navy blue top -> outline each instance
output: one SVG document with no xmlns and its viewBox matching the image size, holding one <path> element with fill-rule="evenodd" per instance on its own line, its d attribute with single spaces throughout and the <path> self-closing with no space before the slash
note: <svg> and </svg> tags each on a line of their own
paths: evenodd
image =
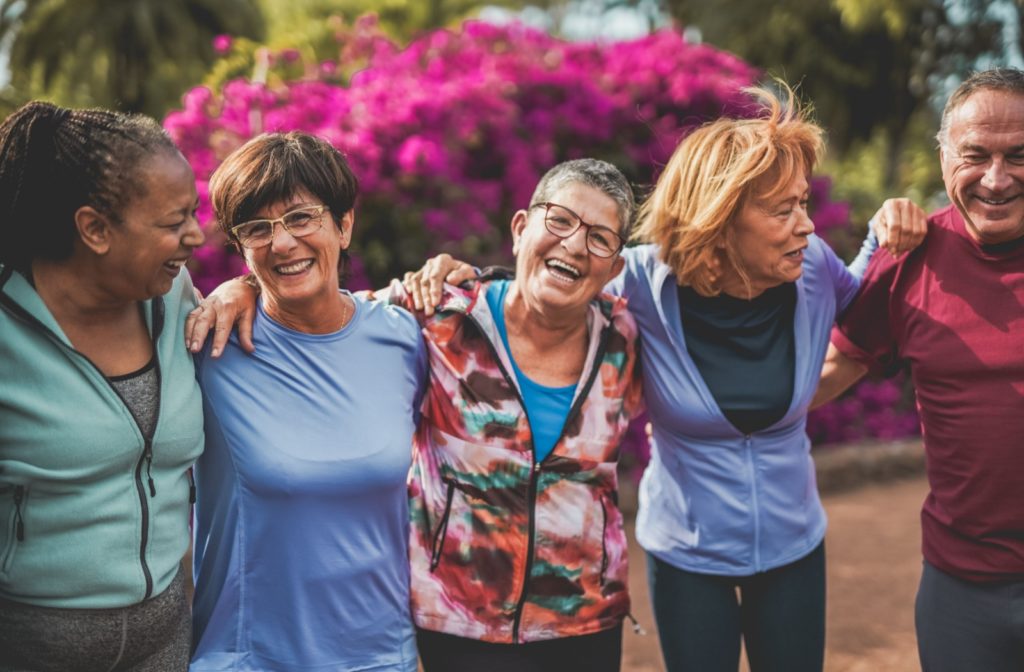
<svg viewBox="0 0 1024 672">
<path fill-rule="evenodd" d="M 732 425 L 747 435 L 773 425 L 785 415 L 791 404 L 794 389 L 795 347 L 793 325 L 797 286 L 790 282 L 767 290 L 749 301 L 722 294 L 714 297 L 702 297 L 690 287 L 678 288 L 680 315 L 688 352 L 722 412 Z"/>
</svg>

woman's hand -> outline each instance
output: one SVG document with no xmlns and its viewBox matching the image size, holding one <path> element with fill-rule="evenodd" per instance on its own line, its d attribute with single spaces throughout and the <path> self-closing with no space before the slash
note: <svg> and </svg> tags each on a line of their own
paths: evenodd
<svg viewBox="0 0 1024 672">
<path fill-rule="evenodd" d="M 888 251 L 895 257 L 917 247 L 924 239 L 927 229 L 927 216 L 923 209 L 908 198 L 887 199 L 872 219 L 872 223 L 880 246 Z"/>
<path fill-rule="evenodd" d="M 441 302 L 442 288 L 445 282 L 454 285 L 473 279 L 477 276 L 476 270 L 468 263 L 456 260 L 445 252 L 428 260 L 420 270 L 413 272 L 407 272 L 403 277 L 402 283 L 405 289 L 411 296 L 415 309 L 428 316 L 434 314 L 434 308 Z"/>
<path fill-rule="evenodd" d="M 241 278 L 235 278 L 220 285 L 188 315 L 185 326 L 185 336 L 188 349 L 193 353 L 200 352 L 212 328 L 213 330 L 212 357 L 219 357 L 228 341 L 232 326 L 237 324 L 240 345 L 247 352 L 253 352 L 255 348 L 252 342 L 252 327 L 255 316 L 257 290 Z"/>
</svg>

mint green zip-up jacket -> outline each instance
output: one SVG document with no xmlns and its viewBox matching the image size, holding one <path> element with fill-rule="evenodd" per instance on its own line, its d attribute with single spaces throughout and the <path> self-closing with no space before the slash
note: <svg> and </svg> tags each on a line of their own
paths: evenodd
<svg viewBox="0 0 1024 672">
<path fill-rule="evenodd" d="M 167 295 L 145 302 L 144 311 L 156 352 L 159 382 L 159 417 L 152 437 L 146 437 L 111 384 L 89 359 L 75 350 L 37 293 L 21 274 L 0 266 L 0 598 L 39 606 L 67 608 L 110 608 L 131 605 L 164 591 L 173 579 L 189 542 L 190 468 L 203 447 L 201 398 L 191 357 L 184 345 L 183 323 L 195 303 L 191 279 L 183 269 Z"/>
</svg>

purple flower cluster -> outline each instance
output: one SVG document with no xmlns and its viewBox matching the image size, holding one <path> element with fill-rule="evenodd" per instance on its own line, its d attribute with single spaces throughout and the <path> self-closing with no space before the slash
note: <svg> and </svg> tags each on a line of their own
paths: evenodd
<svg viewBox="0 0 1024 672">
<path fill-rule="evenodd" d="M 353 289 L 378 284 L 420 265 L 428 255 L 443 251 L 484 264 L 509 262 L 508 224 L 515 209 L 525 207 L 540 174 L 559 161 L 590 155 L 617 164 L 635 185 L 651 185 L 681 137 L 696 125 L 723 114 L 743 115 L 750 105 L 741 88 L 754 82 L 759 72 L 736 57 L 706 45 L 689 45 L 677 31 L 665 30 L 631 41 L 568 43 L 524 26 L 466 22 L 457 33 L 441 30 L 424 34 L 404 49 L 383 35 L 372 16 L 348 26 L 332 19 L 333 39 L 328 49 L 289 49 L 275 53 L 261 47 L 255 53 L 257 81 L 236 78 L 213 90 L 199 86 L 185 95 L 182 109 L 169 114 L 163 123 L 195 169 L 201 203 L 200 218 L 207 226 L 210 241 L 196 255 L 192 271 L 198 287 L 205 292 L 244 269 L 240 258 L 229 250 L 213 224 L 206 186 L 211 173 L 229 153 L 260 132 L 302 130 L 322 136 L 345 153 L 361 183 L 353 245 Z M 829 201 L 829 180 L 817 178 L 812 184 L 814 216 L 819 232 L 844 229 L 849 223 L 849 206 Z M 218 36 L 215 47 L 223 54 L 234 48 L 230 36 Z M 822 421 L 826 438 L 841 431 Z M 634 450 L 642 455 L 643 432 L 638 432 Z"/>
<path fill-rule="evenodd" d="M 895 439 L 919 433 L 919 420 L 912 399 L 907 399 L 908 391 L 902 375 L 894 378 L 875 381 L 867 380 L 860 383 L 844 396 L 810 413 L 807 422 L 807 434 L 815 445 L 871 439 Z"/>
</svg>

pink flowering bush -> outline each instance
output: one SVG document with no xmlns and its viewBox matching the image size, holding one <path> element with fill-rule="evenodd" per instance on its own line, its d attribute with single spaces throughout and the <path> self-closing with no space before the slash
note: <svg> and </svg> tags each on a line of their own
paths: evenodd
<svg viewBox="0 0 1024 672">
<path fill-rule="evenodd" d="M 203 292 L 243 270 L 240 258 L 228 249 L 212 222 L 206 182 L 223 157 L 260 132 L 303 130 L 326 138 L 346 154 L 361 184 L 353 243 L 354 288 L 378 285 L 419 266 L 427 256 L 442 251 L 483 264 L 510 262 L 509 222 L 514 211 L 525 206 L 541 173 L 559 161 L 590 155 L 616 163 L 641 191 L 652 182 L 682 136 L 698 124 L 723 114 L 743 114 L 750 104 L 740 89 L 755 82 L 759 72 L 736 57 L 706 45 L 688 44 L 678 32 L 666 30 L 633 41 L 568 43 L 524 26 L 466 22 L 458 32 L 428 32 L 403 49 L 382 34 L 371 16 L 348 26 L 333 18 L 310 45 L 278 51 L 221 36 L 217 49 L 228 54 L 211 87 L 196 87 L 184 97 L 182 109 L 168 114 L 164 124 L 195 169 L 209 243 L 197 253 L 192 275 Z M 849 207 L 830 201 L 828 180 L 814 181 L 815 218 L 820 232 L 842 231 L 849 225 Z M 238 76 L 251 68 L 252 79 Z"/>
<path fill-rule="evenodd" d="M 754 82 L 757 72 L 738 58 L 704 45 L 688 45 L 677 32 L 665 31 L 638 40 L 610 43 L 568 43 L 520 25 L 499 26 L 468 21 L 459 32 L 435 31 L 424 35 L 403 49 L 383 36 L 370 18 L 335 32 L 335 54 L 319 54 L 317 63 L 305 63 L 298 48 L 264 56 L 268 84 L 235 78 L 216 90 L 198 87 L 185 96 L 183 109 L 169 114 L 164 124 L 196 169 L 205 220 L 212 218 L 205 196 L 205 182 L 222 159 L 246 140 L 263 131 L 303 130 L 323 136 L 345 152 L 361 182 L 353 249 L 366 272 L 355 284 L 380 283 L 420 265 L 428 255 L 443 250 L 484 263 L 508 261 L 508 224 L 515 210 L 527 205 L 534 186 L 545 169 L 565 159 L 594 155 L 617 164 L 636 185 L 649 185 L 685 130 L 723 113 L 739 113 L 746 101 L 739 89 Z M 195 268 L 196 284 L 206 291 L 239 265 L 214 235 Z"/>
</svg>

